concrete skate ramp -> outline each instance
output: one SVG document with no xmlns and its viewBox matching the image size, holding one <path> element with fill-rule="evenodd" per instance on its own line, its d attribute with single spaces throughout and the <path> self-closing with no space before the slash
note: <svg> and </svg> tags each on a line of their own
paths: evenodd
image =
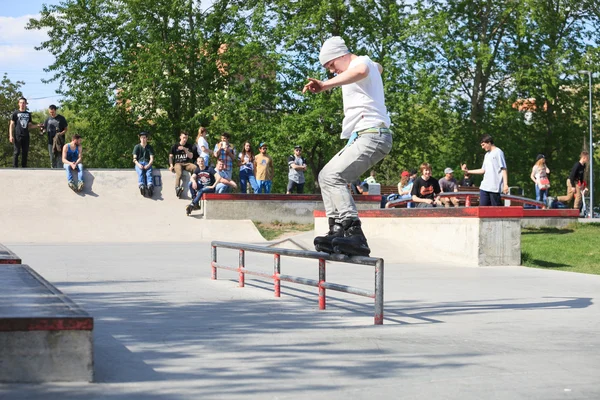
<svg viewBox="0 0 600 400">
<path fill-rule="evenodd" d="M 177 199 L 174 192 L 175 175 L 167 170 L 154 171 L 160 177 L 152 199 L 142 197 L 137 186 L 137 176 L 134 170 L 117 170 L 93 169 L 85 171 L 84 179 L 86 186 L 81 194 L 68 189 L 65 170 L 35 169 L 1 169 L 0 174 L 0 186 L 3 192 L 0 198 L 0 242 L 13 243 L 32 242 L 36 243 L 129 242 L 189 242 L 215 240 L 224 240 L 260 243 L 265 241 L 250 220 L 225 221 L 215 220 L 203 220 L 201 212 L 195 211 L 189 218 L 185 213 L 185 207 L 190 199 Z"/>
</svg>

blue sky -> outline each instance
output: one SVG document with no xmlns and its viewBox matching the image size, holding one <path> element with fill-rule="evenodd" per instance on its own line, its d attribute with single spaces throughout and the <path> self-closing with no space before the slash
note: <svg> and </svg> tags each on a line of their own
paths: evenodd
<svg viewBox="0 0 600 400">
<path fill-rule="evenodd" d="M 10 2 L 10 6 L 0 7 L 0 55 L 0 78 L 6 73 L 10 81 L 25 81 L 22 90 L 24 95 L 29 101 L 29 110 L 45 109 L 48 105 L 60 103 L 60 96 L 56 95 L 57 84 L 42 84 L 41 79 L 50 77 L 42 69 L 52 63 L 54 59 L 52 55 L 44 51 L 37 51 L 33 48 L 47 38 L 46 32 L 37 31 L 28 31 L 24 28 L 30 18 L 36 17 L 44 4 L 58 4 L 60 0 L 19 0 Z"/>
</svg>

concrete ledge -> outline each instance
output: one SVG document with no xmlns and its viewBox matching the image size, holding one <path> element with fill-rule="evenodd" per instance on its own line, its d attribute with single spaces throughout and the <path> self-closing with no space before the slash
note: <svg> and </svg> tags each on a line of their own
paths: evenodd
<svg viewBox="0 0 600 400">
<path fill-rule="evenodd" d="M 306 224 L 313 223 L 314 219 L 313 214 L 315 210 L 324 208 L 321 196 L 317 195 L 253 194 L 204 194 L 203 199 L 204 219 L 232 220 L 245 219 L 268 223 L 275 221 L 290 223 L 291 222 Z M 353 197 L 359 210 L 375 210 L 380 208 L 381 196 L 370 196 L 366 195 Z"/>
<path fill-rule="evenodd" d="M 418 260 L 423 263 L 440 262 L 458 264 L 468 266 L 516 266 L 521 264 L 520 231 L 520 224 L 524 209 L 516 207 L 488 207 L 474 208 L 393 209 L 373 210 L 358 212 L 372 252 L 371 256 L 389 255 L 397 260 L 411 261 Z M 315 232 L 323 232 L 327 230 L 327 220 L 324 213 L 315 212 Z"/>
<path fill-rule="evenodd" d="M 522 227 L 536 227 L 534 228 L 547 227 L 564 228 L 570 224 L 578 221 L 579 215 L 579 210 L 575 209 L 524 209 L 521 224 Z"/>
<path fill-rule="evenodd" d="M 1 244 L 0 245 L 0 264 L 20 264 L 23 262 L 22 261 L 19 256 L 18 256 L 6 247 Z"/>
<path fill-rule="evenodd" d="M 93 381 L 93 318 L 75 304 L 66 296 L 27 265 L 7 265 L 0 269 L 0 363 L 0 382 Z"/>
</svg>

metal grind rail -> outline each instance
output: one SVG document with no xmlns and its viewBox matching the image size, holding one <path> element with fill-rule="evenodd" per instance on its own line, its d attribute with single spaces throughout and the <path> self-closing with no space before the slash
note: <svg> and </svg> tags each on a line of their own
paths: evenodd
<svg viewBox="0 0 600 400">
<path fill-rule="evenodd" d="M 329 254 L 320 252 L 266 247 L 255 245 L 217 241 L 212 241 L 211 246 L 211 253 L 212 259 L 211 266 L 212 272 L 211 279 L 217 280 L 217 268 L 239 272 L 239 287 L 245 287 L 245 274 L 252 275 L 273 279 L 275 297 L 280 297 L 281 291 L 281 281 L 316 287 L 319 289 L 319 310 L 326 310 L 326 289 L 333 290 L 373 298 L 375 303 L 374 325 L 383 325 L 383 320 L 384 260 L 380 258 L 364 257 L 359 256 L 351 257 L 339 254 Z M 375 274 L 374 290 L 370 290 L 328 282 L 326 280 L 326 261 L 332 261 L 371 266 L 375 267 Z M 318 259 L 318 280 L 289 275 L 281 274 L 281 256 L 285 256 L 314 259 Z M 245 269 L 245 255 L 246 251 L 267 254 L 273 254 L 274 258 L 273 274 Z M 239 267 L 222 265 L 217 263 L 217 247 L 239 250 Z"/>
</svg>

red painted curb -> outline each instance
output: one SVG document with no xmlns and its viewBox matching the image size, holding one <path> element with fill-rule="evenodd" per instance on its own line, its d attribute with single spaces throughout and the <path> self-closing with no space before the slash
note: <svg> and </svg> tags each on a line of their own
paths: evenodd
<svg viewBox="0 0 600 400">
<path fill-rule="evenodd" d="M 202 199 L 209 200 L 245 201 L 291 201 L 289 202 L 298 201 L 322 201 L 322 197 L 319 195 L 302 195 L 270 194 L 243 194 L 239 193 L 227 194 L 205 193 Z M 353 197 L 356 202 L 375 202 L 379 203 L 381 200 L 381 196 L 373 195 L 359 195 Z"/>
<path fill-rule="evenodd" d="M 89 317 L 50 317 L 52 318 L 42 317 L 38 318 L 34 317 L 28 317 L 24 318 L 0 318 L 0 332 L 31 331 L 54 331 L 77 330 L 93 330 L 93 318 Z"/>
<path fill-rule="evenodd" d="M 579 216 L 578 210 L 554 209 L 546 210 L 524 209 L 521 207 L 479 207 L 457 208 L 435 208 L 389 209 L 367 210 L 359 210 L 358 214 L 360 218 L 445 218 L 451 217 L 474 218 L 525 218 L 523 217 L 575 218 Z M 325 211 L 321 210 L 315 210 L 312 215 L 317 218 L 321 218 L 326 217 Z"/>
</svg>

